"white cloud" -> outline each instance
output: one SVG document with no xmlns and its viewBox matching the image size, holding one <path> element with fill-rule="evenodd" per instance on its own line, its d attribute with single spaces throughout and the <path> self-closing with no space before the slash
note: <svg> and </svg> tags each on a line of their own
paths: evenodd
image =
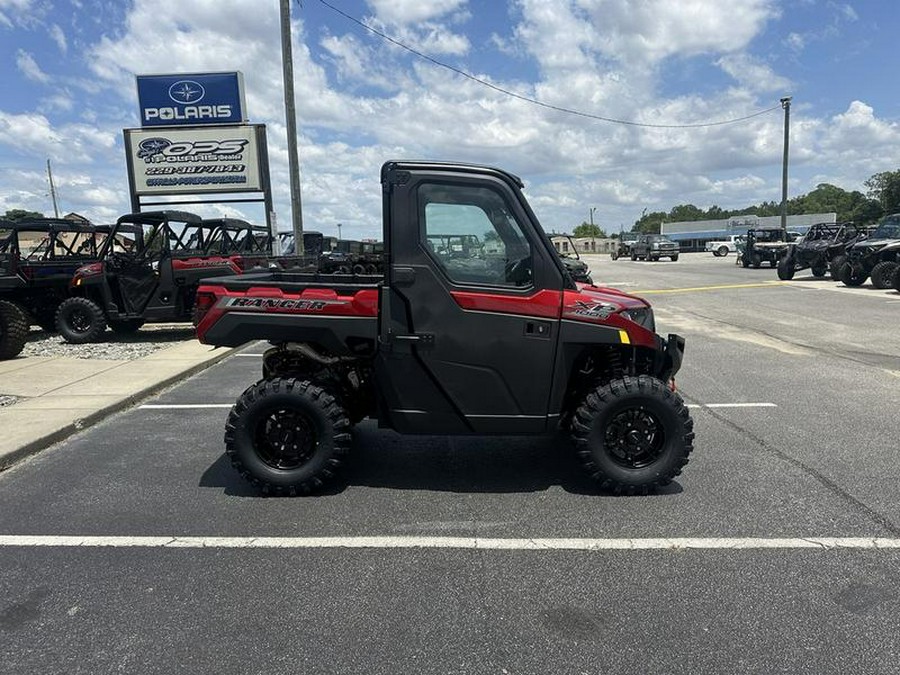
<svg viewBox="0 0 900 675">
<path fill-rule="evenodd" d="M 757 93 L 788 92 L 793 84 L 788 79 L 775 74 L 769 66 L 744 53 L 725 55 L 715 63 L 747 90 Z"/>
<path fill-rule="evenodd" d="M 60 26 L 56 24 L 50 25 L 49 32 L 51 37 L 62 54 L 67 54 L 68 46 L 66 35 Z"/>
<path fill-rule="evenodd" d="M 441 18 L 447 15 L 458 11 L 466 6 L 468 0 L 367 0 L 378 19 L 387 23 L 396 25 L 417 24 Z"/>
<path fill-rule="evenodd" d="M 40 67 L 36 62 L 31 54 L 19 48 L 16 57 L 16 64 L 18 69 L 24 76 L 30 80 L 44 84 L 49 83 L 51 79 L 49 75 L 42 71 Z"/>
<path fill-rule="evenodd" d="M 0 0 L 0 24 L 10 28 L 17 24 L 30 23 L 32 7 L 32 0 Z"/>
</svg>

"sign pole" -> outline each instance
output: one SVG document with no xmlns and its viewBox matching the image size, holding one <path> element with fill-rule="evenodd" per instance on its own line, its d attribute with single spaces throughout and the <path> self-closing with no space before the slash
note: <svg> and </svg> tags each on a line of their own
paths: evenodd
<svg viewBox="0 0 900 675">
<path fill-rule="evenodd" d="M 281 37 L 282 47 L 283 75 L 288 154 L 289 163 L 292 222 L 296 254 L 304 254 L 302 215 L 297 138 L 297 132 L 293 76 L 290 7 L 290 0 L 280 0 Z"/>
</svg>

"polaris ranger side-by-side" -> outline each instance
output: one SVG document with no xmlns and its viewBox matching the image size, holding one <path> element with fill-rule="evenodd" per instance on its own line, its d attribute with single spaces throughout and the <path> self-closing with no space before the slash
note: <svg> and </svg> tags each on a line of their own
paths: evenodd
<svg viewBox="0 0 900 675">
<path fill-rule="evenodd" d="M 242 393 L 227 418 L 225 448 L 236 470 L 267 493 L 291 495 L 314 491 L 338 472 L 350 449 L 352 424 L 366 417 L 376 418 L 380 426 L 409 434 L 538 434 L 563 429 L 571 435 L 581 462 L 604 490 L 641 494 L 670 482 L 688 461 L 693 445 L 693 422 L 673 383 L 683 359 L 684 339 L 671 333 L 666 339 L 656 334 L 653 311 L 646 301 L 617 290 L 578 284 L 571 279 L 524 197 L 520 179 L 502 170 L 472 165 L 429 162 L 387 162 L 382 169 L 385 275 L 317 275 L 281 272 L 206 280 L 197 291 L 197 337 L 206 344 L 232 346 L 259 339 L 273 343 L 262 359 L 263 378 Z M 435 236 L 498 241 L 497 246 L 440 256 L 433 246 Z"/>
<path fill-rule="evenodd" d="M 61 303 L 56 314 L 56 328 L 68 342 L 81 343 L 95 340 L 109 325 L 115 332 L 128 333 L 136 331 L 146 322 L 174 322 L 191 320 L 196 290 L 200 279 L 212 276 L 238 274 L 244 270 L 236 259 L 240 255 L 226 249 L 208 253 L 206 247 L 216 240 L 213 236 L 220 224 L 200 219 L 197 215 L 179 211 L 155 211 L 122 215 L 113 228 L 113 234 L 104 243 L 99 253 L 99 261 L 81 266 L 71 279 L 70 298 Z"/>
</svg>

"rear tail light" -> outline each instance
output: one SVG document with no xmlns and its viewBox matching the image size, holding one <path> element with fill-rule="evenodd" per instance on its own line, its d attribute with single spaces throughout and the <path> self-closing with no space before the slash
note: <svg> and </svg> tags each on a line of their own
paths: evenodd
<svg viewBox="0 0 900 675">
<path fill-rule="evenodd" d="M 194 307 L 193 323 L 196 327 L 205 315 L 216 303 L 216 296 L 214 293 L 205 291 L 200 291 L 197 294 Z"/>
</svg>

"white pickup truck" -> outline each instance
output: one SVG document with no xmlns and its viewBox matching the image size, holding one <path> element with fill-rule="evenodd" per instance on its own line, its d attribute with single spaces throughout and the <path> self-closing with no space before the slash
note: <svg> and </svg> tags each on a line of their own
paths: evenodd
<svg viewBox="0 0 900 675">
<path fill-rule="evenodd" d="M 737 251 L 737 244 L 744 239 L 744 235 L 730 235 L 721 240 L 710 241 L 705 244 L 705 251 L 712 252 L 715 257 L 725 257 L 728 253 Z"/>
</svg>

